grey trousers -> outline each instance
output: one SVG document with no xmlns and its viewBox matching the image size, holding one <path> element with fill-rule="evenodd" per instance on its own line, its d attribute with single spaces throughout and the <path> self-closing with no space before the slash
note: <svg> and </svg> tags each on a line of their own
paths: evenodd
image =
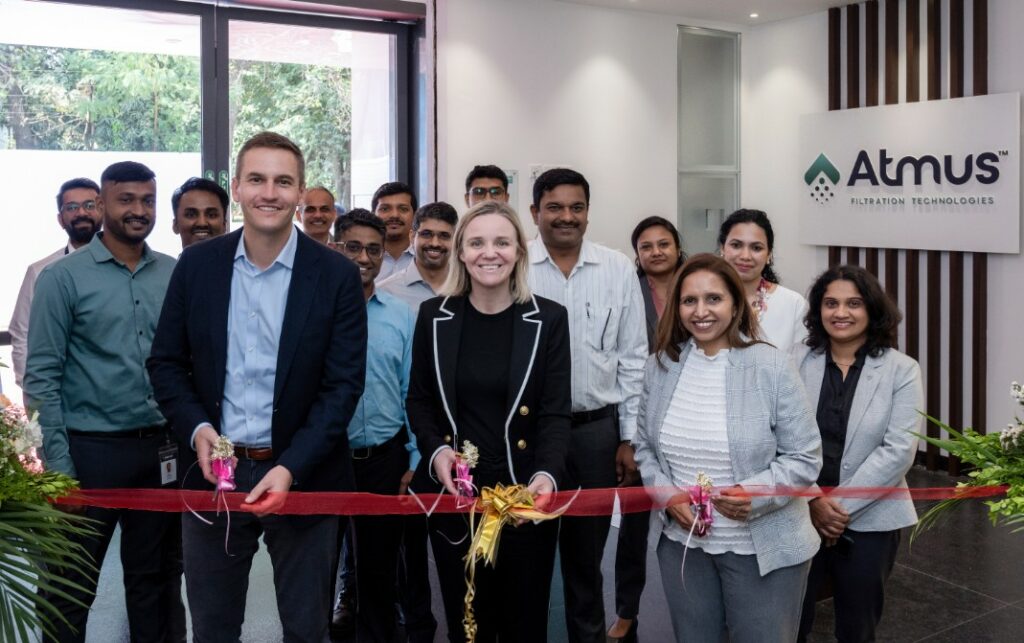
<svg viewBox="0 0 1024 643">
<path fill-rule="evenodd" d="M 684 546 L 662 535 L 657 548 L 657 555 L 676 640 L 691 643 L 717 643 L 728 640 L 732 643 L 790 643 L 796 640 L 810 560 L 793 566 L 777 569 L 761 577 L 755 556 L 730 553 L 710 555 L 698 548 L 689 549 L 683 566 Z"/>
</svg>

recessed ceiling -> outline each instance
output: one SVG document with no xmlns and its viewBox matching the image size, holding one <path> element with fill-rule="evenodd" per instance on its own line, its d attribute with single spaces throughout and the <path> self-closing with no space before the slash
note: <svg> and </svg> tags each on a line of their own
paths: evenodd
<svg viewBox="0 0 1024 643">
<path fill-rule="evenodd" d="M 848 5 L 853 0 L 597 0 L 568 0 L 574 3 L 605 7 L 662 13 L 699 20 L 731 23 L 745 25 L 754 25 L 797 17 L 823 11 L 831 7 Z M 750 18 L 751 14 L 757 14 L 758 18 Z"/>
</svg>

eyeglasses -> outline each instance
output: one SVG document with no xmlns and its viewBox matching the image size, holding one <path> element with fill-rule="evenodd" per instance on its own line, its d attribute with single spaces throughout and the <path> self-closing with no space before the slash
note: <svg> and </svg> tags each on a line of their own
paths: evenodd
<svg viewBox="0 0 1024 643">
<path fill-rule="evenodd" d="M 416 234 L 419 238 L 425 241 L 429 241 L 435 238 L 435 237 L 442 241 L 450 241 L 452 238 L 452 233 L 445 231 L 437 232 L 426 229 L 421 229 L 416 232 Z"/>
<path fill-rule="evenodd" d="M 478 197 L 487 196 L 495 198 L 500 197 L 506 193 L 505 187 L 492 187 L 488 188 L 480 187 L 473 187 L 470 191 L 471 195 Z"/>
<path fill-rule="evenodd" d="M 377 259 L 381 257 L 383 253 L 383 246 L 376 244 L 364 245 L 355 241 L 347 242 L 333 242 L 332 245 L 338 251 L 351 258 L 356 258 L 365 250 L 368 257 L 372 259 Z"/>
<path fill-rule="evenodd" d="M 91 212 L 95 210 L 97 206 L 95 201 L 90 200 L 81 203 L 73 202 L 64 203 L 60 211 L 72 214 L 77 213 L 80 209 L 84 209 L 86 211 Z"/>
</svg>

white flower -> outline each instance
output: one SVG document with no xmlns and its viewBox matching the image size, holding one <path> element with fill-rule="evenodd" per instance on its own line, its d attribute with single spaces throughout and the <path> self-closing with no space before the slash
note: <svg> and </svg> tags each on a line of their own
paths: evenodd
<svg viewBox="0 0 1024 643">
<path fill-rule="evenodd" d="M 1024 386 L 1015 381 L 1011 385 L 1011 396 L 1020 404 L 1024 405 Z"/>
</svg>

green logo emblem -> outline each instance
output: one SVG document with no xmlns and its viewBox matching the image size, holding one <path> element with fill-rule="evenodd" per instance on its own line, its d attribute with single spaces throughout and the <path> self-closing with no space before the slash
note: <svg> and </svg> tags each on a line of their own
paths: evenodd
<svg viewBox="0 0 1024 643">
<path fill-rule="evenodd" d="M 805 173 L 804 180 L 811 189 L 810 196 L 820 204 L 827 203 L 835 194 L 832 187 L 838 184 L 840 177 L 839 171 L 824 154 L 820 154 Z"/>
</svg>

